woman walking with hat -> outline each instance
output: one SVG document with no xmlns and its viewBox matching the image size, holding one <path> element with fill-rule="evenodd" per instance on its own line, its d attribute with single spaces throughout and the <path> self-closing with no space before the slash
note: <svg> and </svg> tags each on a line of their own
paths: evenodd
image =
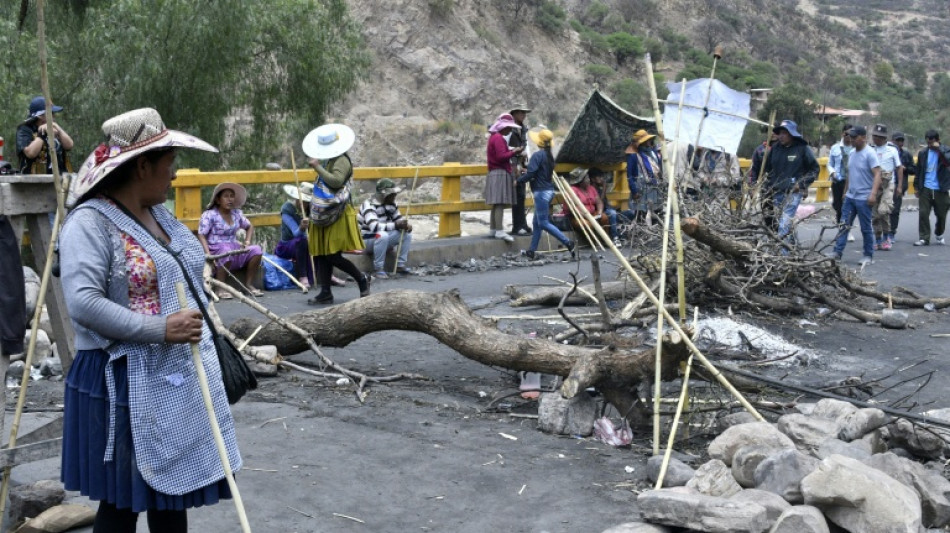
<svg viewBox="0 0 950 533">
<path fill-rule="evenodd" d="M 484 192 L 485 202 L 491 206 L 490 225 L 490 236 L 510 242 L 514 241 L 513 237 L 504 231 L 503 218 L 505 207 L 513 205 L 515 201 L 515 182 L 512 173 L 511 158 L 522 153 L 525 147 L 510 149 L 505 138 L 514 128 L 520 128 L 509 113 L 501 114 L 489 129 L 490 135 L 487 147 L 487 160 L 488 172 Z"/>
<path fill-rule="evenodd" d="M 350 189 L 352 185 L 353 165 L 347 153 L 356 139 L 352 129 L 342 124 L 327 124 L 310 131 L 303 141 L 303 151 L 308 157 L 308 164 L 317 171 L 317 179 L 314 185 L 311 203 L 311 220 L 309 228 L 309 251 L 314 258 L 320 292 L 307 302 L 312 305 L 334 303 L 331 288 L 333 268 L 339 268 L 358 282 L 360 297 L 369 296 L 369 278 L 350 261 L 342 256 L 342 252 L 348 250 L 363 250 L 364 244 L 357 220 L 357 214 L 350 201 Z"/>
<path fill-rule="evenodd" d="M 77 490 L 99 503 L 93 533 L 135 533 L 138 513 L 146 510 L 150 532 L 186 533 L 188 508 L 209 505 L 231 496 L 208 416 L 195 416 L 205 409 L 189 343 L 197 343 L 208 378 L 208 387 L 230 464 L 235 471 L 242 467 L 234 427 L 211 334 L 196 307 L 208 304 L 202 291 L 187 294 L 189 309 L 183 309 L 176 296 L 176 284 L 186 281 L 200 288 L 205 254 L 193 233 L 163 206 L 175 172 L 175 156 L 180 147 L 217 152 L 214 147 L 190 135 L 167 129 L 155 109 L 135 110 L 109 119 L 101 126 L 107 140 L 88 157 L 71 185 L 71 196 L 77 200 L 61 231 L 62 280 L 66 302 L 75 330 L 76 355 L 65 381 L 62 477 L 66 490 Z"/>
<path fill-rule="evenodd" d="M 263 292 L 253 285 L 258 277 L 262 255 L 261 246 L 252 245 L 254 230 L 253 226 L 240 209 L 246 203 L 247 193 L 244 187 L 236 183 L 225 182 L 217 185 L 213 191 L 211 200 L 200 218 L 197 236 L 207 255 L 216 255 L 243 250 L 245 252 L 220 258 L 215 261 L 215 278 L 225 283 L 230 271 L 245 268 L 245 285 L 252 296 L 262 296 Z M 228 299 L 232 296 L 224 290 L 217 292 L 219 298 Z M 243 242 L 239 242 L 237 235 L 238 230 L 244 230 L 246 234 Z"/>
<path fill-rule="evenodd" d="M 553 236 L 573 254 L 575 243 L 567 238 L 550 220 L 550 204 L 556 194 L 556 189 L 552 179 L 555 163 L 552 153 L 553 133 L 546 128 L 539 131 L 529 131 L 528 135 L 539 148 L 530 158 L 526 173 L 517 179 L 519 183 L 530 183 L 535 205 L 531 244 L 524 254 L 530 259 L 534 259 L 541 237 L 542 231 L 546 231 Z"/>
</svg>

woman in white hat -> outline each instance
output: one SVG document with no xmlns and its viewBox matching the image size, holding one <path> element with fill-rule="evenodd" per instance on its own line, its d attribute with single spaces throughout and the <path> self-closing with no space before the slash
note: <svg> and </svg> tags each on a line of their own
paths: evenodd
<svg viewBox="0 0 950 533">
<path fill-rule="evenodd" d="M 252 296 L 262 296 L 263 292 L 252 285 L 258 278 L 263 251 L 260 246 L 253 244 L 254 227 L 241 210 L 247 199 L 246 189 L 238 183 L 223 182 L 217 185 L 213 191 L 211 200 L 200 218 L 197 235 L 207 255 L 218 255 L 230 252 L 241 252 L 215 260 L 215 277 L 222 282 L 226 282 L 230 271 L 245 268 L 245 285 Z M 231 299 L 230 292 L 217 291 L 218 298 Z M 238 240 L 238 230 L 246 231 L 243 242 Z"/>
<path fill-rule="evenodd" d="M 314 258 L 320 293 L 307 301 L 313 305 L 334 303 L 331 289 L 333 268 L 338 268 L 357 281 L 361 298 L 370 294 L 369 279 L 350 261 L 342 256 L 343 251 L 364 249 L 364 244 L 357 220 L 357 213 L 350 201 L 349 189 L 352 185 L 353 165 L 346 152 L 351 148 L 355 140 L 353 129 L 341 124 L 327 124 L 310 131 L 303 141 L 302 147 L 310 165 L 317 173 L 311 204 L 311 222 L 309 228 L 309 249 Z"/>
<path fill-rule="evenodd" d="M 510 150 L 505 137 L 510 134 L 513 128 L 520 128 L 509 113 L 503 113 L 489 129 L 490 135 L 487 147 L 487 160 L 488 172 L 484 192 L 485 202 L 491 206 L 490 229 L 490 236 L 510 242 L 514 241 L 513 237 L 504 231 L 503 220 L 504 208 L 515 204 L 515 182 L 512 173 L 511 158 L 524 152 L 523 146 Z"/>
<path fill-rule="evenodd" d="M 188 134 L 167 129 L 157 111 L 146 107 L 107 120 L 102 127 L 107 139 L 87 158 L 71 185 L 71 196 L 79 201 L 64 223 L 60 243 L 63 289 L 75 333 L 76 355 L 65 381 L 62 480 L 66 488 L 100 501 L 93 532 L 135 532 L 138 513 L 147 511 L 150 532 L 187 532 L 187 508 L 213 504 L 230 495 L 208 417 L 195 415 L 205 410 L 189 343 L 198 343 L 214 407 L 231 466 L 237 471 L 242 464 L 215 348 L 197 306 L 208 304 L 202 291 L 187 291 L 188 309 L 182 309 L 176 295 L 176 283 L 186 281 L 201 288 L 205 252 L 195 236 L 163 206 L 175 172 L 176 153 L 181 147 L 217 152 L 214 147 Z"/>
</svg>

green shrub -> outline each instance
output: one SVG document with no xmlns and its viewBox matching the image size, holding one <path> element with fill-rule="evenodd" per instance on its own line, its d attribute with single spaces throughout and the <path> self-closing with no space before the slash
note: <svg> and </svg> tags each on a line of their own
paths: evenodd
<svg viewBox="0 0 950 533">
<path fill-rule="evenodd" d="M 542 0 L 536 14 L 536 20 L 540 27 L 546 31 L 553 33 L 560 33 L 562 30 L 566 21 L 566 12 L 557 2 L 550 0 Z"/>
<path fill-rule="evenodd" d="M 612 100 L 623 108 L 632 113 L 639 115 L 650 115 L 652 107 L 648 87 L 632 79 L 628 78 L 616 82 L 609 87 L 609 95 Z"/>
<path fill-rule="evenodd" d="M 614 69 L 606 65 L 600 64 L 590 64 L 585 67 L 585 71 L 589 77 L 594 79 L 597 82 L 602 82 L 614 76 L 616 72 Z"/>
<path fill-rule="evenodd" d="M 455 0 L 428 0 L 428 4 L 431 12 L 435 15 L 442 17 L 448 16 L 452 11 L 455 6 Z"/>
</svg>

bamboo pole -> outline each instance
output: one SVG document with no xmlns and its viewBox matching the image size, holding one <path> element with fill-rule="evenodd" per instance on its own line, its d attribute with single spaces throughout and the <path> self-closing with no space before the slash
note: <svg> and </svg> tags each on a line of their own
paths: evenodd
<svg viewBox="0 0 950 533">
<path fill-rule="evenodd" d="M 602 227 L 594 220 L 592 215 L 586 210 L 582 213 L 591 224 L 594 231 L 600 236 L 620 262 L 627 272 L 650 301 L 654 305 L 662 310 L 663 317 L 668 323 L 681 337 L 687 347 L 720 384 L 728 390 L 747 411 L 760 421 L 765 420 L 762 416 L 748 401 L 702 353 L 676 319 L 664 308 L 659 305 L 659 301 L 641 277 L 633 268 L 625 257 L 612 241 Z M 574 195 L 573 190 L 567 193 Z"/>
<path fill-rule="evenodd" d="M 598 248 L 598 243 L 592 231 L 582 221 L 584 220 L 580 211 L 586 212 L 587 210 L 574 194 L 567 194 L 571 187 L 564 179 L 558 176 L 556 172 L 552 172 L 552 178 L 570 211 L 576 221 L 582 233 L 596 253 L 604 248 Z"/>
<path fill-rule="evenodd" d="M 688 391 L 689 378 L 692 365 L 693 357 L 691 354 L 686 363 L 683 378 L 683 384 L 680 395 L 677 402 L 677 407 L 674 416 L 666 448 L 656 483 L 655 488 L 660 489 L 664 480 L 668 467 L 680 417 L 686 403 Z M 695 331 L 698 324 L 698 316 L 699 312 L 698 308 L 694 308 L 693 330 Z"/>
<path fill-rule="evenodd" d="M 196 371 L 203 400 L 208 416 L 216 446 L 226 478 L 234 500 L 243 533 L 251 533 L 246 513 L 240 493 L 234 477 L 221 431 L 217 420 L 205 370 L 200 350 L 197 343 L 190 343 L 193 363 Z M 183 310 L 188 308 L 183 282 L 176 282 L 176 291 L 180 307 Z"/>
<path fill-rule="evenodd" d="M 65 211 L 64 205 L 65 197 L 64 183 L 60 174 L 58 158 L 55 148 L 55 128 L 52 132 L 53 141 L 51 149 L 47 150 L 51 163 L 57 202 L 50 242 L 48 247 L 37 301 L 31 325 L 31 334 L 24 362 L 24 370 L 7 448 L 15 448 L 25 402 L 37 340 L 41 313 L 49 287 L 54 252 Z M 49 85 L 46 40 L 45 11 L 45 0 L 37 0 L 37 36 L 40 67 L 41 87 L 45 100 L 46 107 L 45 112 L 48 128 L 54 128 L 51 93 Z M 4 516 L 9 489 L 9 483 L 12 467 L 5 467 L 3 471 L 0 486 L 0 517 Z"/>
<path fill-rule="evenodd" d="M 722 51 L 721 46 L 717 46 L 713 55 L 714 59 L 709 80 L 706 97 L 704 103 L 703 109 L 707 109 L 711 96 L 711 92 L 715 78 L 715 74 L 718 62 L 722 55 Z M 697 128 L 696 141 L 693 145 L 694 149 L 691 155 L 687 168 L 687 172 L 690 172 L 695 159 L 696 153 L 699 147 L 699 143 L 703 129 L 704 123 L 707 115 L 705 112 L 700 120 Z"/>
<path fill-rule="evenodd" d="M 413 179 L 407 204 L 405 218 L 408 225 L 413 199 L 415 189 L 420 169 L 418 166 Z M 396 252 L 396 259 L 393 270 L 394 275 L 398 272 L 398 259 L 400 255 L 404 240 L 406 230 L 400 231 L 400 237 Z"/>
<path fill-rule="evenodd" d="M 664 222 L 662 238 L 660 278 L 659 283 L 658 296 L 661 306 L 665 304 L 666 278 L 669 244 L 669 234 L 673 205 L 676 194 L 676 182 L 674 172 L 668 176 L 668 186 L 667 199 L 664 216 Z M 654 393 L 654 421 L 653 430 L 654 455 L 659 455 L 659 443 L 661 430 L 660 423 L 660 408 L 662 352 L 663 342 L 656 342 Z M 675 138 L 678 138 L 682 114 L 682 106 L 685 95 L 686 78 L 681 81 L 681 90 Z M 657 329 L 657 338 L 662 340 L 663 332 L 663 323 L 661 314 L 658 310 Z M 667 166 L 675 168 L 676 151 Z M 658 104 L 654 112 L 658 114 Z"/>
<path fill-rule="evenodd" d="M 766 142 L 767 144 L 759 170 L 755 186 L 752 193 L 751 200 L 754 204 L 757 200 L 763 186 L 764 170 L 767 162 L 770 156 L 771 146 L 768 142 L 771 138 L 772 132 L 772 128 L 774 124 L 776 116 L 776 110 L 773 109 L 770 115 L 770 125 L 766 135 Z"/>
<path fill-rule="evenodd" d="M 297 168 L 293 148 L 289 149 L 295 183 L 298 193 L 298 206 L 302 219 L 310 219 L 304 215 L 306 215 L 306 211 L 304 207 L 302 191 L 301 191 Z M 314 259 L 308 248 L 308 254 L 311 270 L 313 277 L 313 285 L 317 285 L 318 283 Z M 309 248 L 309 227 L 308 229 L 308 246 Z M 304 291 L 305 295 L 308 291 Z"/>
<path fill-rule="evenodd" d="M 767 123 L 747 116 L 738 114 L 715 109 L 709 109 L 694 104 L 682 103 L 683 107 L 708 111 L 707 112 L 741 119 L 761 125 L 768 125 Z M 678 102 L 663 99 L 659 99 L 658 103 L 678 105 Z"/>
</svg>

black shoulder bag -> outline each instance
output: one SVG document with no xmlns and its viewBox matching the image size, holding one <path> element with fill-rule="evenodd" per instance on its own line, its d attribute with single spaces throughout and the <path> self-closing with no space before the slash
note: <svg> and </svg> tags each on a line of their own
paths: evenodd
<svg viewBox="0 0 950 533">
<path fill-rule="evenodd" d="M 181 269 L 188 286 L 204 319 L 208 326 L 218 358 L 223 382 L 229 404 L 236 404 L 247 391 L 257 389 L 257 380 L 241 353 L 228 337 L 217 331 L 185 266 L 179 256 L 179 252 L 171 249 L 163 240 L 158 238 L 134 215 L 123 205 L 114 199 L 110 198 L 115 205 L 134 221 L 172 256 Z"/>
</svg>

